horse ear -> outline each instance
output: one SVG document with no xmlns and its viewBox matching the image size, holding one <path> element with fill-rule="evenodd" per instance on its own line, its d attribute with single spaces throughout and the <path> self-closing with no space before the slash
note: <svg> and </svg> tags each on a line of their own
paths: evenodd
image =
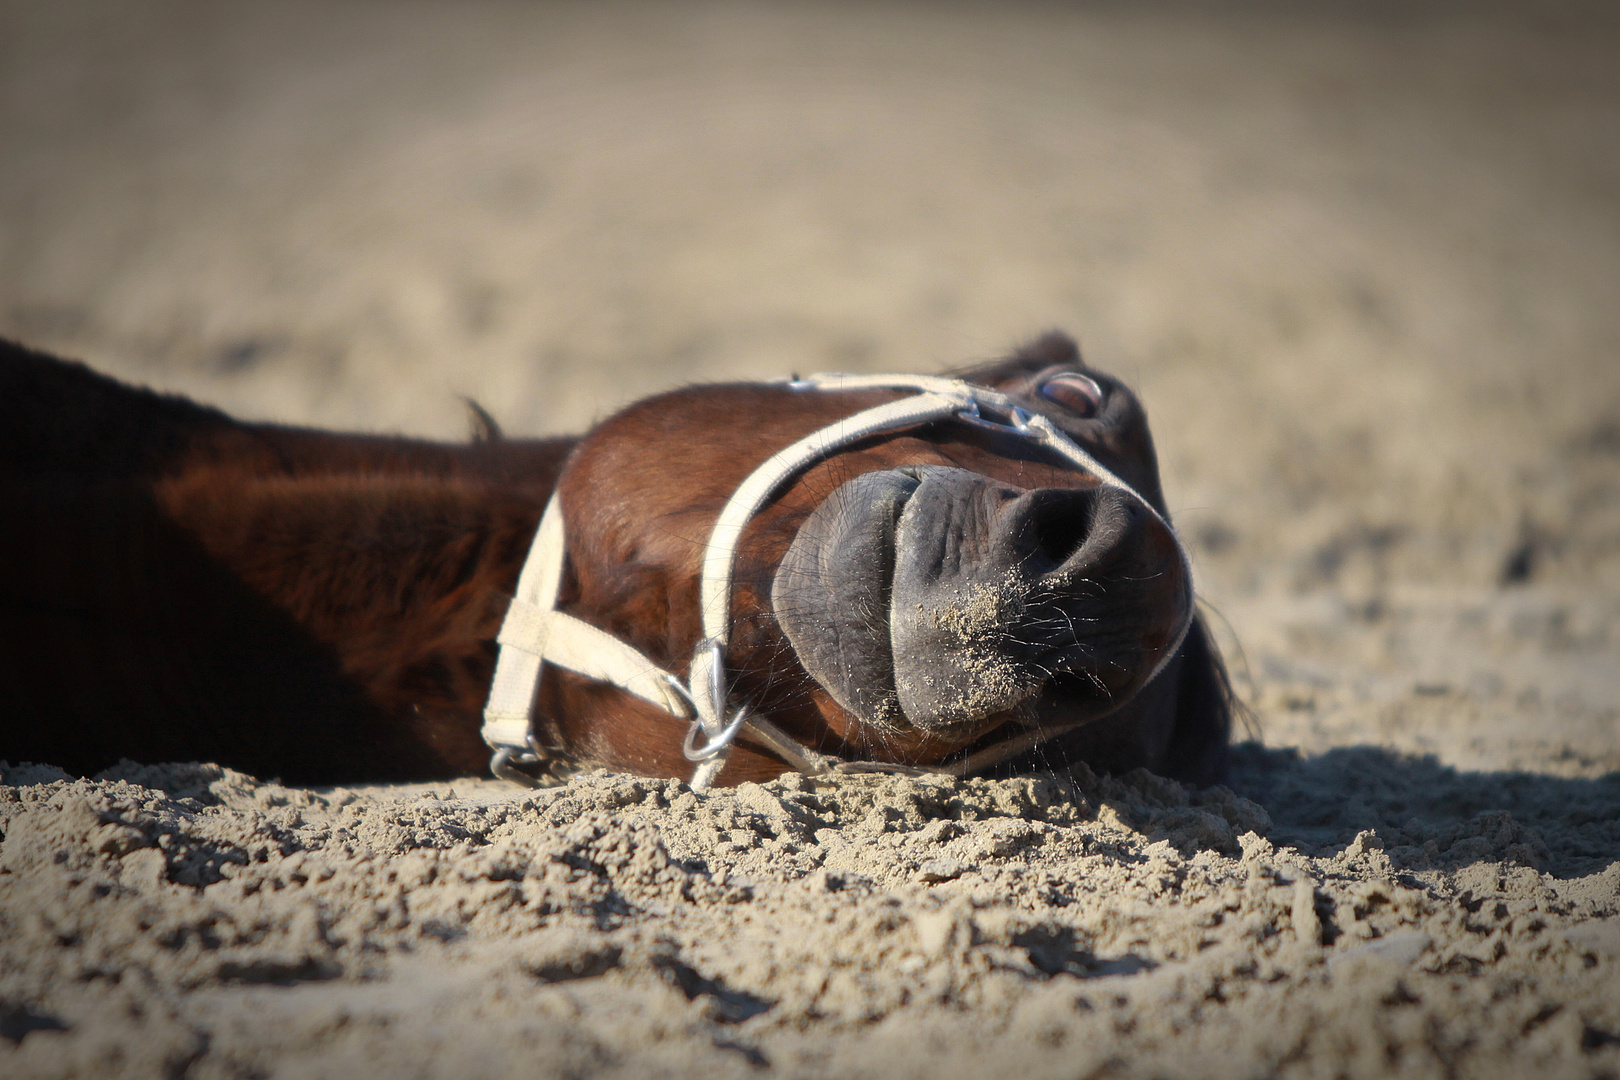
<svg viewBox="0 0 1620 1080">
<path fill-rule="evenodd" d="M 495 443 L 503 440 L 504 434 L 498 423 L 488 411 L 477 401 L 469 396 L 463 396 L 462 400 L 469 410 L 469 426 L 470 440 L 474 443 Z"/>
<path fill-rule="evenodd" d="M 1201 786 L 1222 782 L 1227 770 L 1233 714 L 1237 705 L 1223 660 L 1214 647 L 1201 617 L 1195 617 L 1183 642 L 1173 732 L 1162 769 L 1164 775 Z"/>
<path fill-rule="evenodd" d="M 1011 359 L 1034 368 L 1044 368 L 1054 366 L 1084 366 L 1079 347 L 1071 336 L 1062 331 L 1054 329 L 1045 332 L 1016 350 Z"/>
</svg>

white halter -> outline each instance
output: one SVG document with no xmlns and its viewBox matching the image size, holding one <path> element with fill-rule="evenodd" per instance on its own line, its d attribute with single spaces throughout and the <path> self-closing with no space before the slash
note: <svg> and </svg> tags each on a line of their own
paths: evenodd
<svg viewBox="0 0 1620 1080">
<path fill-rule="evenodd" d="M 545 511 L 497 640 L 501 646 L 481 733 L 494 752 L 490 768 L 496 776 L 530 785 L 537 781 L 512 766 L 550 760 L 533 736 L 532 711 L 545 662 L 630 691 L 689 724 L 683 751 L 696 766 L 690 782 L 697 790 L 709 786 L 725 765 L 733 739 L 743 729 L 801 772 L 860 771 L 930 772 L 962 776 L 1011 757 L 1076 725 L 1015 736 L 946 766 L 922 768 L 840 759 L 808 749 L 763 717 L 729 701 L 724 659 L 729 639 L 733 564 L 744 526 L 789 477 L 837 450 L 873 435 L 948 419 L 1026 438 L 1131 497 L 1169 528 L 1150 503 L 1043 416 L 1026 411 L 1011 396 L 960 380 L 929 376 L 819 374 L 785 383 L 793 390 L 911 389 L 918 394 L 870 408 L 830 424 L 774 454 L 749 475 L 730 498 L 712 528 L 703 559 L 700 600 L 705 638 L 696 645 L 685 684 L 627 643 L 576 617 L 555 609 L 565 560 L 565 528 L 559 493 L 554 493 Z M 1179 649 L 1192 619 L 1191 604 L 1172 644 L 1161 654 L 1147 681 L 1151 682 Z M 1186 553 L 1177 542 L 1186 581 L 1192 581 Z"/>
</svg>

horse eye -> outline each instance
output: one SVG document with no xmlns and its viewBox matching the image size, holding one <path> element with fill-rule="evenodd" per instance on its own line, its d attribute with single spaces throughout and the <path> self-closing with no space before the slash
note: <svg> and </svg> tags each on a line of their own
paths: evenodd
<svg viewBox="0 0 1620 1080">
<path fill-rule="evenodd" d="M 1060 373 L 1047 380 L 1039 389 L 1040 395 L 1048 400 L 1081 417 L 1090 417 L 1096 414 L 1101 404 L 1103 396 L 1102 388 L 1092 378 L 1076 373 Z"/>
</svg>

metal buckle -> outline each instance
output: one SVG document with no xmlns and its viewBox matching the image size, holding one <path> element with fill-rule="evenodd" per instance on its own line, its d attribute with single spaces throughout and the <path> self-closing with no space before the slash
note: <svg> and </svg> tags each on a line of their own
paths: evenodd
<svg viewBox="0 0 1620 1080">
<path fill-rule="evenodd" d="M 981 411 L 982 405 L 978 399 L 972 399 L 970 409 L 959 410 L 956 418 L 961 422 L 996 432 L 1028 437 L 1032 435 L 1030 428 L 1031 413 L 1019 406 L 1013 405 L 1008 411 L 1006 420 L 988 417 Z"/>
</svg>

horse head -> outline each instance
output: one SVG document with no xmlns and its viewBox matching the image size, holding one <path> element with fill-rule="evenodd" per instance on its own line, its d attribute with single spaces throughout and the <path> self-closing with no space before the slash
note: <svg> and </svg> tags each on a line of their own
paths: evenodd
<svg viewBox="0 0 1620 1080">
<path fill-rule="evenodd" d="M 961 775 L 1085 762 L 1114 771 L 1143 765 L 1188 780 L 1214 779 L 1226 748 L 1230 708 L 1224 673 L 1195 613 L 1190 571 L 1167 514 L 1144 410 L 1126 386 L 1084 364 L 1071 340 L 1055 334 L 955 378 L 866 376 L 691 387 L 636 402 L 574 441 L 483 438 L 467 446 L 244 423 L 188 402 L 125 386 L 78 366 L 0 342 L 0 640 L 7 704 L 0 712 L 0 757 L 49 761 L 86 773 L 119 760 L 202 759 L 305 782 L 463 775 L 491 759 L 499 775 L 596 765 L 711 784 L 766 778 L 787 770 L 928 769 Z"/>
<path fill-rule="evenodd" d="M 564 467 L 555 496 L 563 525 L 555 607 L 626 644 L 680 689 L 695 684 L 705 642 L 724 640 L 709 677 L 720 681 L 714 714 L 734 708 L 738 731 L 718 780 L 760 779 L 804 763 L 782 740 L 809 749 L 808 760 L 936 767 L 1030 767 L 1081 757 L 1107 768 L 1149 765 L 1204 780 L 1218 771 L 1228 723 L 1224 676 L 1195 616 L 1188 562 L 1168 520 L 1145 412 L 1127 386 L 1085 365 L 1071 340 L 1054 333 L 962 377 L 1010 407 L 1002 418 L 975 411 L 873 432 L 775 466 L 782 478 L 762 494 L 756 511 L 725 521 L 726 507 L 785 451 L 915 394 L 859 380 L 689 387 L 638 402 L 587 432 Z M 692 712 L 597 676 L 586 662 L 542 680 L 534 734 L 542 755 L 666 774 L 690 773 Z M 717 545 L 730 565 L 716 611 L 704 612 Z M 1023 434 L 1030 424 L 1059 433 L 1045 442 Z M 682 694 L 704 705 L 708 690 Z M 1056 454 L 1054 441 L 1081 449 Z"/>
</svg>

